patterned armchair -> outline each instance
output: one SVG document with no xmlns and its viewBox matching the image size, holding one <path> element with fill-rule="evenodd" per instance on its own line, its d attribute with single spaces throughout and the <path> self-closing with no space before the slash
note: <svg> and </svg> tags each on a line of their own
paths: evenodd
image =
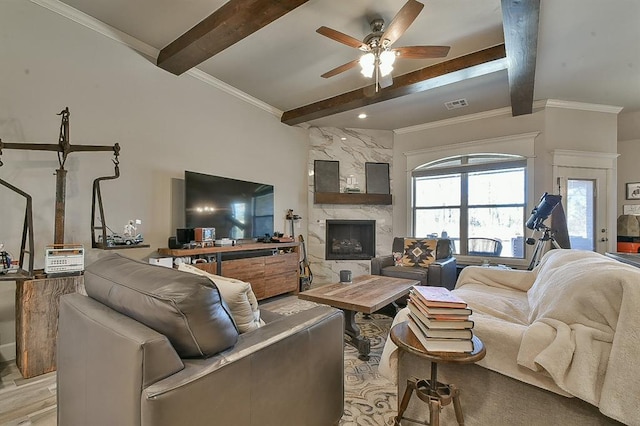
<svg viewBox="0 0 640 426">
<path fill-rule="evenodd" d="M 404 237 L 394 237 L 391 254 L 371 259 L 371 274 L 393 277 L 419 280 L 421 285 L 439 286 L 453 289 L 457 280 L 456 260 L 453 256 L 453 247 L 450 239 L 424 239 Z"/>
</svg>

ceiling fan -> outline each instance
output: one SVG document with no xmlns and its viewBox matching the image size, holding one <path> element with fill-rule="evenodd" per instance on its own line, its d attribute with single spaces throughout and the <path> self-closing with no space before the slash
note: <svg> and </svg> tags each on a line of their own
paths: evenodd
<svg viewBox="0 0 640 426">
<path fill-rule="evenodd" d="M 362 41 L 333 29 L 323 26 L 317 29 L 316 32 L 338 42 L 365 52 L 361 57 L 337 67 L 323 74 L 322 78 L 329 78 L 359 65 L 361 66 L 361 73 L 366 77 L 371 78 L 375 76 L 375 88 L 377 93 L 379 87 L 384 88 L 393 85 L 391 73 L 395 58 L 418 59 L 446 57 L 450 49 L 450 46 L 410 46 L 391 48 L 392 44 L 400 38 L 417 17 L 425 5 L 415 0 L 408 0 L 385 29 L 383 19 L 377 18 L 370 22 L 372 32 L 365 37 Z"/>
</svg>

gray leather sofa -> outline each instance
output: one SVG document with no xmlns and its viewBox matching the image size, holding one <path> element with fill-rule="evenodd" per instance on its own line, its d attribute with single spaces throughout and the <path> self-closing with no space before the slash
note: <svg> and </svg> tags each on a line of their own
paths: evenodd
<svg viewBox="0 0 640 426">
<path fill-rule="evenodd" d="M 445 287 L 449 289 L 453 289 L 455 285 L 457 277 L 456 260 L 453 256 L 453 248 L 450 238 L 437 239 L 437 244 L 435 252 L 435 260 L 427 267 L 413 266 L 415 267 L 399 266 L 395 265 L 393 254 L 371 258 L 371 274 L 400 278 L 419 280 L 421 285 L 438 286 Z M 404 241 L 405 237 L 395 237 L 393 241 L 391 253 L 404 253 Z"/>
<path fill-rule="evenodd" d="M 61 297 L 57 353 L 57 371 L 58 424 L 66 426 L 189 425 L 277 426 L 288 424 L 316 426 L 337 425 L 343 413 L 344 386 L 343 315 L 340 310 L 320 306 L 287 317 L 261 310 L 264 326 L 239 335 L 216 287 L 206 278 L 109 254 L 90 265 L 85 272 L 85 285 L 88 295 L 72 294 Z"/>
</svg>

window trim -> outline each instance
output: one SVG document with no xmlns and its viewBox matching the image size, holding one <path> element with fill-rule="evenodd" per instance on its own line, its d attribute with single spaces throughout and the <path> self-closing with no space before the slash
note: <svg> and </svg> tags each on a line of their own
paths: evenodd
<svg viewBox="0 0 640 426">
<path fill-rule="evenodd" d="M 530 132 L 451 144 L 403 152 L 407 160 L 406 177 L 406 198 L 407 202 L 406 217 L 407 228 L 405 231 L 406 235 L 413 235 L 413 211 L 412 207 L 413 197 L 413 178 L 412 173 L 423 165 L 447 158 L 472 154 L 502 154 L 517 155 L 526 158 L 526 179 L 525 198 L 527 206 L 537 205 L 537 200 L 533 190 L 535 177 L 534 170 L 535 148 L 535 139 L 541 132 Z M 518 267 L 527 267 L 528 263 L 527 259 L 531 256 L 533 248 L 525 244 L 525 259 L 506 259 L 508 264 Z M 468 256 L 456 255 L 460 263 L 471 264 L 477 264 L 479 259 L 475 256 Z"/>
<path fill-rule="evenodd" d="M 506 208 L 515 207 L 523 209 L 523 232 L 527 232 L 524 226 L 527 203 L 526 197 L 527 167 L 527 159 L 510 157 L 509 161 L 500 161 L 481 163 L 466 163 L 474 154 L 464 156 L 448 158 L 460 158 L 462 163 L 454 166 L 430 169 L 434 163 L 423 165 L 420 170 L 413 170 L 412 175 L 412 194 L 416 193 L 417 179 L 434 176 L 460 176 L 460 194 L 468 194 L 461 197 L 460 203 L 446 207 L 459 210 L 459 220 L 461 225 L 458 248 L 461 253 L 455 256 L 468 256 L 475 259 L 479 256 L 468 254 L 468 246 L 467 241 L 469 237 L 469 208 Z M 494 170 L 506 171 L 516 170 L 524 170 L 525 189 L 523 203 L 479 204 L 470 204 L 468 191 L 469 175 L 476 172 L 490 172 Z M 411 227 L 415 232 L 416 224 L 416 215 L 418 211 L 440 209 L 440 206 L 417 206 L 413 196 L 410 203 L 411 215 Z M 512 259 L 518 262 L 527 258 L 516 258 L 509 256 L 500 256 L 501 259 Z M 462 224 L 467 224 L 464 230 Z"/>
</svg>

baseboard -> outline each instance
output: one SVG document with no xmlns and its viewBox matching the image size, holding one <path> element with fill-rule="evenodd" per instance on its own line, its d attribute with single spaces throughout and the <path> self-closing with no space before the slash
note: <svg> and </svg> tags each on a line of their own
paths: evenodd
<svg viewBox="0 0 640 426">
<path fill-rule="evenodd" d="M 10 361 L 16 359 L 16 344 L 15 342 L 11 342 L 6 344 L 0 345 L 0 362 Z"/>
</svg>

